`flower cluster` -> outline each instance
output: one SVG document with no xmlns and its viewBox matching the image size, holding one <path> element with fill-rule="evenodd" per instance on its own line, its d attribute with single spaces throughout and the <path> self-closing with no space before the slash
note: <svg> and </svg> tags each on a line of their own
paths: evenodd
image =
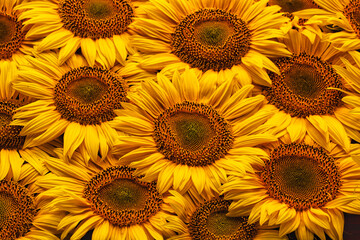
<svg viewBox="0 0 360 240">
<path fill-rule="evenodd" d="M 0 240 L 145 240 L 149 239 L 240 240 L 301 240 L 325 239 L 340 240 L 344 238 L 344 213 L 360 215 L 360 0 L 0 0 Z"/>
</svg>

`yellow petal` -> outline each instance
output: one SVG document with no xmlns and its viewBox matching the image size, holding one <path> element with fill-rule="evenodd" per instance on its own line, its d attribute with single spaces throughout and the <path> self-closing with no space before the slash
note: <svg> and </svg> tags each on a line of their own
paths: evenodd
<svg viewBox="0 0 360 240">
<path fill-rule="evenodd" d="M 81 239 L 88 231 L 92 229 L 103 220 L 103 218 L 97 215 L 95 215 L 91 217 L 82 222 L 71 237 L 70 240 L 74 240 Z"/>
<path fill-rule="evenodd" d="M 70 158 L 71 158 L 74 152 L 80 145 L 83 141 L 85 136 L 85 127 L 75 122 L 71 122 L 66 128 L 65 130 L 64 137 L 64 153 L 65 157 Z"/>
<path fill-rule="evenodd" d="M 92 235 L 92 239 L 95 240 L 105 240 L 110 239 L 110 225 L 109 221 L 105 220 L 100 224 L 96 227 L 95 227 Z"/>
<path fill-rule="evenodd" d="M 59 65 L 61 65 L 66 61 L 73 55 L 74 55 L 78 48 L 79 48 L 81 40 L 82 39 L 78 37 L 74 37 L 70 39 L 69 39 L 65 46 L 64 47 L 60 49 L 59 56 Z"/>
<path fill-rule="evenodd" d="M 281 237 L 294 231 L 299 227 L 300 223 L 300 218 L 299 214 L 296 214 L 295 218 L 291 220 L 281 224 L 280 227 L 279 232 L 279 236 Z"/>
<path fill-rule="evenodd" d="M 0 152 L 0 165 L 1 163 L 0 172 L 0 180 L 4 179 L 7 174 L 8 174 L 10 167 L 10 159 L 11 161 L 9 154 L 9 150 L 3 149 L 1 149 Z"/>
<path fill-rule="evenodd" d="M 327 124 L 321 116 L 316 115 L 312 115 L 307 117 L 306 126 L 307 131 L 310 137 L 317 143 L 321 146 L 328 150 L 329 150 L 330 145 L 329 144 L 329 133 Z"/>
<path fill-rule="evenodd" d="M 87 61 L 90 67 L 93 67 L 95 63 L 96 53 L 96 45 L 94 41 L 90 38 L 82 38 L 81 41 L 81 51 L 83 55 Z"/>
<path fill-rule="evenodd" d="M 287 130 L 290 136 L 290 138 L 292 142 L 296 142 L 299 139 L 303 139 L 305 135 L 306 131 L 305 122 L 303 118 L 292 117 L 290 125 L 287 128 Z"/>
<path fill-rule="evenodd" d="M 53 32 L 50 34 L 40 42 L 36 50 L 39 52 L 41 52 L 52 49 L 60 48 L 64 46 L 73 36 L 73 35 L 74 34 L 67 30 L 62 30 L 62 29 L 55 32 Z"/>
<path fill-rule="evenodd" d="M 158 177 L 157 188 L 158 190 L 161 194 L 166 192 L 171 186 L 173 182 L 173 176 L 175 164 L 170 164 L 161 171 L 160 172 Z"/>
<path fill-rule="evenodd" d="M 90 125 L 86 125 L 85 130 L 85 137 L 84 141 L 86 149 L 90 156 L 93 161 L 96 161 L 98 157 L 99 145 L 99 138 L 96 126 Z"/>
</svg>

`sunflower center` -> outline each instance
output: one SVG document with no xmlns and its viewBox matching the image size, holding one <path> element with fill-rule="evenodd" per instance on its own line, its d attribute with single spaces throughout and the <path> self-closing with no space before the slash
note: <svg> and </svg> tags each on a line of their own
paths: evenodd
<svg viewBox="0 0 360 240">
<path fill-rule="evenodd" d="M 2 102 L 0 99 L 0 150 L 3 149 L 21 149 L 25 140 L 25 137 L 19 135 L 22 129 L 22 126 L 10 126 L 9 124 L 12 120 L 12 115 L 13 117 L 14 111 L 21 105 L 15 104 L 17 103 L 2 100 Z"/>
<path fill-rule="evenodd" d="M 325 183 L 326 179 L 326 174 L 318 165 L 318 164 L 311 159 L 307 158 L 300 158 L 292 155 L 290 160 L 288 156 L 278 160 L 276 166 L 277 172 L 274 173 L 275 177 L 280 184 L 281 182 L 282 189 L 284 189 L 284 192 L 294 195 L 303 200 L 316 195 L 316 190 L 320 188 Z"/>
<path fill-rule="evenodd" d="M 94 102 L 97 100 L 101 99 L 102 97 L 106 92 L 108 88 L 108 86 L 102 82 L 97 79 L 93 78 L 83 78 L 81 79 L 73 82 L 69 84 L 68 89 L 68 94 L 72 96 L 80 102 L 84 103 L 85 104 L 89 104 Z"/>
<path fill-rule="evenodd" d="M 3 180 L 0 183 L 0 236 L 4 239 L 15 239 L 19 238 L 28 232 L 32 224 L 32 222 L 36 214 L 36 211 L 33 198 L 31 197 L 26 189 L 15 182 Z"/>
<path fill-rule="evenodd" d="M 3 192 L 0 192 L 0 231 L 6 223 L 14 210 L 16 207 L 14 201 L 14 199 L 9 195 Z"/>
<path fill-rule="evenodd" d="M 147 199 L 146 198 L 147 188 L 140 185 L 129 180 L 122 179 L 120 180 L 115 180 L 109 184 L 100 189 L 99 195 L 102 200 L 107 203 L 110 208 L 119 210 L 134 209 L 140 210 L 144 207 Z"/>
<path fill-rule="evenodd" d="M 203 71 L 211 69 L 217 71 L 230 68 L 233 66 L 241 63 L 241 58 L 249 51 L 250 47 L 251 35 L 246 23 L 235 15 L 219 9 L 202 9 L 194 13 L 187 15 L 179 24 L 172 35 L 172 44 L 173 53 L 179 57 L 184 62 L 189 64 L 193 67 L 198 68 Z"/>
<path fill-rule="evenodd" d="M 301 64 L 303 65 L 295 65 L 290 68 L 288 72 L 285 73 L 284 81 L 285 83 L 293 93 L 305 98 L 311 98 L 313 99 L 317 97 L 320 92 L 324 90 L 325 85 L 321 76 L 314 67 L 307 65 Z"/>
<path fill-rule="evenodd" d="M 15 22 L 4 16 L 0 16 L 0 43 L 5 43 L 9 41 L 13 38 L 14 34 L 13 29 L 15 29 Z"/>
<path fill-rule="evenodd" d="M 108 168 L 97 174 L 87 183 L 84 189 L 84 196 L 90 203 L 94 212 L 99 214 L 113 224 L 120 227 L 140 224 L 146 221 L 153 215 L 160 211 L 161 205 L 163 201 L 156 189 L 156 182 L 149 183 L 140 181 L 139 178 L 133 176 L 134 169 L 123 166 L 117 166 Z"/>
<path fill-rule="evenodd" d="M 287 12 L 291 13 L 302 10 L 312 8 L 318 8 L 318 6 L 311 0 L 269 0 L 269 5 L 278 5 L 281 7 L 281 11 L 283 12 Z"/>
<path fill-rule="evenodd" d="M 1 113 L 0 114 L 0 127 L 2 127 L 8 125 L 12 120 L 12 116 L 7 114 Z"/>
<path fill-rule="evenodd" d="M 99 124 L 99 123 L 112 120 L 115 116 L 114 110 L 121 108 L 121 102 L 127 101 L 126 95 L 127 93 L 127 85 L 122 78 L 109 70 L 99 69 L 100 68 L 81 67 L 73 69 L 65 74 L 59 81 L 55 87 L 55 95 L 54 100 L 57 110 L 61 115 L 61 116 L 69 121 L 77 122 L 84 125 Z"/>
<path fill-rule="evenodd" d="M 88 13 L 91 18 L 103 19 L 112 15 L 114 9 L 113 8 L 113 3 L 108 0 L 90 0 L 86 8 Z"/>
<path fill-rule="evenodd" d="M 347 18 L 358 37 L 360 36 L 360 5 L 359 1 L 355 0 L 350 0 L 349 4 L 348 5 L 344 7 L 344 12 L 343 12 L 346 17 Z"/>
<path fill-rule="evenodd" d="M 205 166 L 213 163 L 217 160 L 224 156 L 231 147 L 233 142 L 233 137 L 231 133 L 231 127 L 224 118 L 223 118 L 212 108 L 204 104 L 189 102 L 183 102 L 172 107 L 164 111 L 155 121 L 155 128 L 153 136 L 159 150 L 166 158 L 178 164 L 193 166 Z"/>
<path fill-rule="evenodd" d="M 222 46 L 233 32 L 232 28 L 226 21 L 222 22 L 213 21 L 209 21 L 207 22 L 202 22 L 195 26 L 194 33 L 195 33 L 195 37 L 197 40 L 205 45 L 212 46 Z"/>
<path fill-rule="evenodd" d="M 5 13 L 0 12 L 0 59 L 7 59 L 11 57 L 20 47 L 24 39 L 25 35 L 25 34 L 22 30 L 22 21 L 18 21 L 17 17 L 16 16 L 12 16 Z"/>
<path fill-rule="evenodd" d="M 187 150 L 194 151 L 201 149 L 211 138 L 214 134 L 214 132 L 211 128 L 211 126 L 208 118 L 204 116 L 198 114 L 194 114 L 183 112 L 179 112 L 169 118 L 169 121 L 171 129 L 175 134 L 177 140 L 180 146 Z"/>
<path fill-rule="evenodd" d="M 271 153 L 271 160 L 266 162 L 264 170 L 261 176 L 269 192 L 270 196 L 289 205 L 297 210 L 305 210 L 312 207 L 316 208 L 324 206 L 325 204 L 335 198 L 341 185 L 340 176 L 336 165 L 333 158 L 326 154 L 324 150 L 305 145 L 297 144 L 292 144 L 288 145 L 283 145 L 276 149 Z"/>
<path fill-rule="evenodd" d="M 265 88 L 264 93 L 270 103 L 283 110 L 292 116 L 299 117 L 306 117 L 310 115 L 319 115 L 332 114 L 337 107 L 341 104 L 342 93 L 340 91 L 327 88 L 342 88 L 341 78 L 328 63 L 320 60 L 319 58 L 302 53 L 291 58 L 283 58 L 279 59 L 275 62 L 280 69 L 281 75 L 269 73 L 272 83 L 272 87 Z"/>
<path fill-rule="evenodd" d="M 129 24 L 131 23 L 134 16 L 134 11 L 130 2 L 126 0 L 86 0 L 82 1 L 74 0 L 64 0 L 59 3 L 59 14 L 65 28 L 82 38 L 90 38 L 94 39 L 105 38 L 109 38 L 115 35 L 120 35 L 126 31 Z"/>
<path fill-rule="evenodd" d="M 192 239 L 222 239 L 231 240 L 240 239 L 247 240 L 254 239 L 257 232 L 257 230 L 254 224 L 247 224 L 247 217 L 227 217 L 226 214 L 228 212 L 228 208 L 231 202 L 220 199 L 214 199 L 203 204 L 199 206 L 192 216 L 188 228 Z"/>
<path fill-rule="evenodd" d="M 227 211 L 221 211 L 217 212 L 214 212 L 209 215 L 207 221 L 207 225 L 206 225 L 209 231 L 217 236 L 228 235 L 233 235 L 238 229 L 242 222 L 242 218 L 227 217 L 226 215 Z"/>
</svg>

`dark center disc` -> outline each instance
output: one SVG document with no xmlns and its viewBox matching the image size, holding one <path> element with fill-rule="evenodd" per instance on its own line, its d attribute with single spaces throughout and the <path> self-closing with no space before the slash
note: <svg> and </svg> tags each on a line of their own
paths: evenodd
<svg viewBox="0 0 360 240">
<path fill-rule="evenodd" d="M 108 86 L 104 83 L 95 78 L 82 78 L 69 84 L 67 92 L 71 96 L 80 102 L 84 104 L 90 104 L 95 102 L 96 101 L 101 99 L 108 89 Z"/>
<path fill-rule="evenodd" d="M 102 200 L 107 203 L 108 206 L 113 209 L 120 210 L 132 209 L 137 210 L 141 209 L 145 207 L 147 198 L 146 199 L 147 192 L 147 188 L 134 182 L 130 180 L 124 179 L 117 179 L 105 186 L 99 190 L 99 195 Z"/>
<path fill-rule="evenodd" d="M 267 187 L 270 196 L 280 201 L 285 203 L 299 211 L 305 210 L 312 207 L 315 208 L 321 207 L 335 198 L 341 185 L 340 176 L 338 169 L 333 158 L 326 154 L 324 150 L 306 145 L 298 144 L 292 144 L 288 145 L 282 145 L 272 151 L 269 161 L 266 161 L 261 177 Z"/>
<path fill-rule="evenodd" d="M 303 53 L 299 55 L 295 55 L 291 58 L 281 58 L 275 61 L 280 70 L 281 76 L 270 72 L 269 75 L 272 81 L 272 86 L 264 88 L 264 94 L 270 103 L 294 117 L 306 117 L 310 115 L 319 115 L 332 114 L 336 108 L 341 105 L 342 92 L 338 90 L 343 88 L 340 76 L 335 71 L 330 64 L 317 57 L 311 56 Z M 330 88 L 336 88 L 336 89 L 328 89 Z"/>
<path fill-rule="evenodd" d="M 204 116 L 195 113 L 195 114 L 184 112 L 180 113 L 180 112 L 170 117 L 169 121 L 171 129 L 174 132 L 180 146 L 187 150 L 191 151 L 195 151 L 201 149 L 204 145 L 208 143 L 212 136 L 215 134 L 211 127 L 209 119 Z"/>
<path fill-rule="evenodd" d="M 22 29 L 23 27 L 22 21 L 19 21 L 17 17 L 1 12 L 0 13 L 0 59 L 9 59 L 14 53 L 18 51 L 22 44 L 25 36 L 25 31 L 24 33 Z"/>
<path fill-rule="evenodd" d="M 238 239 L 247 240 L 252 240 L 256 236 L 257 230 L 256 226 L 253 224 L 248 224 L 247 221 L 248 221 L 247 217 L 227 217 L 226 214 L 228 212 L 228 208 L 231 202 L 220 199 L 215 199 L 210 201 L 206 202 L 198 207 L 191 217 L 188 227 L 190 235 L 194 240 L 201 240 L 205 239 L 214 240 L 234 240 Z"/>
<path fill-rule="evenodd" d="M 94 212 L 100 215 L 111 223 L 120 227 L 123 227 L 137 224 L 141 224 L 160 211 L 163 201 L 161 196 L 156 189 L 156 182 L 143 182 L 139 180 L 139 178 L 133 176 L 134 169 L 123 166 L 117 166 L 108 168 L 98 173 L 85 185 L 84 192 L 84 197 L 89 201 Z"/>
<path fill-rule="evenodd" d="M 120 35 L 126 31 L 129 25 L 133 21 L 134 11 L 131 2 L 126 0 L 85 0 L 81 1 L 75 0 L 64 0 L 59 3 L 59 14 L 63 23 L 65 28 L 82 38 L 90 38 L 94 39 L 105 38 L 110 38 L 115 35 Z"/>
<path fill-rule="evenodd" d="M 108 0 L 90 0 L 85 6 L 90 18 L 104 19 L 112 16 L 114 9 L 112 1 Z"/>
<path fill-rule="evenodd" d="M 0 233 L 1 239 L 8 240 L 14 240 L 20 238 L 26 234 L 30 229 L 32 225 L 32 222 L 37 212 L 35 206 L 33 197 L 29 193 L 27 189 L 21 186 L 17 183 L 12 181 L 2 180 L 0 183 Z"/>
<path fill-rule="evenodd" d="M 155 128 L 153 137 L 157 145 L 158 150 L 168 159 L 178 164 L 193 166 L 204 166 L 209 165 L 224 156 L 231 147 L 233 142 L 233 137 L 231 131 L 231 125 L 212 108 L 204 104 L 189 102 L 183 102 L 172 107 L 164 111 L 154 122 Z"/>
<path fill-rule="evenodd" d="M 285 83 L 293 93 L 299 96 L 304 98 L 315 99 L 321 92 L 325 90 L 326 85 L 325 85 L 321 75 L 314 67 L 309 65 L 304 64 L 300 65 L 293 65 L 284 75 L 284 81 Z"/>
<path fill-rule="evenodd" d="M 172 35 L 172 40 L 171 44 L 174 54 L 179 57 L 182 61 L 191 65 L 191 67 L 198 68 L 203 71 L 211 69 L 217 71 L 224 69 L 228 69 L 233 66 L 241 63 L 241 58 L 250 50 L 251 35 L 246 23 L 235 15 L 219 9 L 202 9 L 194 13 L 187 15 L 179 24 Z"/>
<path fill-rule="evenodd" d="M 121 102 L 127 102 L 127 92 L 128 86 L 122 77 L 108 70 L 88 67 L 81 67 L 73 69 L 65 74 L 55 86 L 55 93 L 54 102 L 57 110 L 61 115 L 61 116 L 69 121 L 77 122 L 83 125 L 91 125 L 112 120 L 116 116 L 113 110 L 121 108 Z"/>
</svg>

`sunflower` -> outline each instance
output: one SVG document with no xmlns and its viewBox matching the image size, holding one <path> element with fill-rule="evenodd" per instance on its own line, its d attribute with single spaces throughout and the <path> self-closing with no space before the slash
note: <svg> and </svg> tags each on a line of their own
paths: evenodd
<svg viewBox="0 0 360 240">
<path fill-rule="evenodd" d="M 360 106 L 358 101 L 360 100 L 360 85 L 358 80 L 360 76 L 360 53 L 356 51 L 350 51 L 349 53 L 351 56 L 355 63 L 351 63 L 354 62 L 344 58 L 341 59 L 344 64 L 346 68 L 339 66 L 334 66 L 334 68 L 337 72 L 351 87 L 351 91 L 347 92 L 347 96 L 343 97 L 342 101 L 345 102 L 347 107 L 342 108 L 341 111 L 337 112 L 337 118 L 341 120 L 346 127 L 350 136 L 359 143 L 360 141 L 360 132 L 359 134 L 360 126 L 359 122 L 360 114 Z"/>
<path fill-rule="evenodd" d="M 168 203 L 173 209 L 177 216 L 170 216 L 166 219 L 168 224 L 164 225 L 178 234 L 168 239 L 171 240 L 194 240 L 211 239 L 233 240 L 237 239 L 248 240 L 286 240 L 287 236 L 279 237 L 279 231 L 274 229 L 261 227 L 257 224 L 248 224 L 248 217 L 227 217 L 226 215 L 231 202 L 218 197 L 206 201 L 203 199 L 193 199 L 189 194 L 183 195 L 170 189 L 171 196 L 168 199 Z"/>
<path fill-rule="evenodd" d="M 27 163 L 18 167 L 21 173 L 17 180 L 14 179 L 14 175 L 9 171 L 6 177 L 0 181 L 0 233 L 1 239 L 8 240 L 21 240 L 38 239 L 59 240 L 59 238 L 55 235 L 59 233 L 57 230 L 57 225 L 64 216 L 63 212 L 56 210 L 49 211 L 44 208 L 48 202 L 48 199 L 40 197 L 41 190 L 36 186 L 35 182 L 39 179 L 40 175 L 37 170 Z"/>
<path fill-rule="evenodd" d="M 73 157 L 75 161 L 68 164 L 54 159 L 47 162 L 47 167 L 53 172 L 44 176 L 37 182 L 40 187 L 48 190 L 42 193 L 43 198 L 54 199 L 47 205 L 51 209 L 59 209 L 67 212 L 66 216 L 61 220 L 57 228 L 61 231 L 61 240 L 70 235 L 70 240 L 80 239 L 89 231 L 93 230 L 92 239 L 96 240 L 111 239 L 160 239 L 173 235 L 173 232 L 164 228 L 165 219 L 173 213 L 168 212 L 169 206 L 165 203 L 167 197 L 161 194 L 157 191 L 155 182 L 145 182 L 133 175 L 134 170 L 126 166 L 119 166 L 117 162 L 112 158 L 107 158 L 103 161 L 97 161 L 97 164 L 90 162 L 86 166 L 80 152 L 76 151 Z"/>
<path fill-rule="evenodd" d="M 181 74 L 176 71 L 171 81 L 160 72 L 157 76 L 157 83 L 153 81 L 144 82 L 136 93 L 129 94 L 130 103 L 122 103 L 123 109 L 117 110 L 116 122 L 112 122 L 111 126 L 131 136 L 120 136 L 111 153 L 121 157 L 120 161 L 124 164 L 137 169 L 136 174 L 145 176 L 144 180 L 157 180 L 159 192 L 164 193 L 171 187 L 180 191 L 186 191 L 191 187 L 196 187 L 198 194 L 217 194 L 220 184 L 226 181 L 226 171 L 233 171 L 241 174 L 252 169 L 250 165 L 253 161 L 258 161 L 263 152 L 252 146 L 271 141 L 276 141 L 275 136 L 261 133 L 266 130 L 260 126 L 274 113 L 265 108 L 260 110 L 264 100 L 263 96 L 251 97 L 252 85 L 246 85 L 240 89 L 234 89 L 234 80 L 230 80 L 222 84 L 217 88 L 208 79 L 203 77 L 198 80 L 194 69 L 187 69 Z"/>
<path fill-rule="evenodd" d="M 354 214 L 360 214 L 360 204 L 358 183 L 360 179 L 360 169 L 350 156 L 338 144 L 330 143 L 330 151 L 316 145 L 308 136 L 303 143 L 291 143 L 289 136 L 280 143 L 274 144 L 268 148 L 269 156 L 265 161 L 254 167 L 257 171 L 247 174 L 242 178 L 235 175 L 229 177 L 229 182 L 223 185 L 223 192 L 225 200 L 233 200 L 229 208 L 229 216 L 249 216 L 249 224 L 260 221 L 260 225 L 280 225 L 279 233 L 281 237 L 295 231 L 298 240 L 314 240 L 314 233 L 322 240 L 326 240 L 325 233 L 332 239 L 342 239 L 344 224 L 343 212 Z"/>
<path fill-rule="evenodd" d="M 27 63 L 26 56 L 31 54 L 33 42 L 25 39 L 26 30 L 25 32 L 23 22 L 20 18 L 21 11 L 13 9 L 15 7 L 23 2 L 23 0 L 0 0 L 0 73 L 3 74 L 8 70 L 12 73 L 7 76 L 13 79 L 16 77 L 17 66 L 22 65 Z"/>
<path fill-rule="evenodd" d="M 54 154 L 53 149 L 59 145 L 55 142 L 54 142 L 37 147 L 28 147 L 24 146 L 25 138 L 26 137 L 19 135 L 23 128 L 20 126 L 11 124 L 14 115 L 17 110 L 23 106 L 32 102 L 32 99 L 21 94 L 13 89 L 11 85 L 11 81 L 15 73 L 12 63 L 5 64 L 1 67 L 3 71 L 0 74 L 0 152 L 0 180 L 4 179 L 8 172 L 11 172 L 14 181 L 18 181 L 21 173 L 21 167 L 24 162 L 28 162 L 37 170 L 39 174 L 44 174 L 48 171 L 43 163 L 47 159 Z"/>
<path fill-rule="evenodd" d="M 60 66 L 68 59 L 81 47 L 81 51 L 90 66 L 93 67 L 96 61 L 107 68 L 112 67 L 116 61 L 124 65 L 127 55 L 134 52 L 131 48 L 129 42 L 129 34 L 127 30 L 133 19 L 137 14 L 137 9 L 138 5 L 146 1 L 138 0 L 133 1 L 125 0 L 46 0 L 42 1 L 34 1 L 24 2 L 15 9 L 24 10 L 20 15 L 20 19 L 24 21 L 24 26 L 29 29 L 25 37 L 26 40 L 36 40 L 40 41 L 36 48 L 36 52 L 40 53 L 47 50 L 60 48 L 58 59 Z"/>
<path fill-rule="evenodd" d="M 129 90 L 128 85 L 134 84 L 130 77 L 123 77 L 111 70 L 88 66 L 84 58 L 79 55 L 74 55 L 64 64 L 60 67 L 57 66 L 57 54 L 51 53 L 42 54 L 35 58 L 29 59 L 31 66 L 20 67 L 18 79 L 13 82 L 13 87 L 24 94 L 39 100 L 16 109 L 15 120 L 10 124 L 23 126 L 20 134 L 27 137 L 24 143 L 24 147 L 38 146 L 57 138 L 63 134 L 65 156 L 69 160 L 74 152 L 78 147 L 87 159 L 96 159 L 99 153 L 103 160 L 113 144 L 118 134 L 109 124 L 115 117 L 114 109 L 121 108 L 121 103 L 127 101 L 126 95 Z"/>
<path fill-rule="evenodd" d="M 330 43 L 322 42 L 320 36 L 315 36 L 313 43 L 301 31 L 289 30 L 288 37 L 283 40 L 291 52 L 293 52 L 293 56 L 289 58 L 280 58 L 275 61 L 280 70 L 280 75 L 268 73 L 273 83 L 272 87 L 267 87 L 263 88 L 263 93 L 266 97 L 270 108 L 274 108 L 279 110 L 267 124 L 273 125 L 273 134 L 284 134 L 289 133 L 293 142 L 303 138 L 307 132 L 318 144 L 327 149 L 329 148 L 329 139 L 340 145 L 348 152 L 350 148 L 350 137 L 355 138 L 356 133 L 352 126 L 355 124 L 349 124 L 347 118 L 351 117 L 349 110 L 345 104 L 341 101 L 347 89 L 352 89 L 333 68 L 334 64 L 342 64 L 339 57 L 344 57 L 349 58 L 349 56 L 335 49 Z"/>
<path fill-rule="evenodd" d="M 312 22 L 323 26 L 327 26 L 331 30 L 335 30 L 335 31 L 328 33 L 326 39 L 332 43 L 338 45 L 338 49 L 345 52 L 360 49 L 360 24 L 359 20 L 357 16 L 360 10 L 360 6 L 358 0 L 314 0 L 315 3 L 323 9 L 309 9 L 300 11 L 298 15 L 305 18 L 309 18 L 309 22 Z"/>
<path fill-rule="evenodd" d="M 140 7 L 147 15 L 136 18 L 131 28 L 136 34 L 132 35 L 132 45 L 144 54 L 144 59 L 138 67 L 154 72 L 162 69 L 165 74 L 171 77 L 175 70 L 184 69 L 189 66 L 195 69 L 197 75 L 207 73 L 211 78 L 216 79 L 221 83 L 236 73 L 245 77 L 252 76 L 254 82 L 269 86 L 271 82 L 264 69 L 265 68 L 278 73 L 278 69 L 268 57 L 289 56 L 289 52 L 285 49 L 283 44 L 271 39 L 283 36 L 280 26 L 288 20 L 279 13 L 280 7 L 276 6 L 266 7 L 267 0 L 262 0 L 256 3 L 252 0 L 236 1 L 227 1 L 223 0 L 215 1 L 194 0 L 190 1 L 175 0 L 169 2 L 165 0 L 153 0 L 148 4 Z"/>
</svg>

